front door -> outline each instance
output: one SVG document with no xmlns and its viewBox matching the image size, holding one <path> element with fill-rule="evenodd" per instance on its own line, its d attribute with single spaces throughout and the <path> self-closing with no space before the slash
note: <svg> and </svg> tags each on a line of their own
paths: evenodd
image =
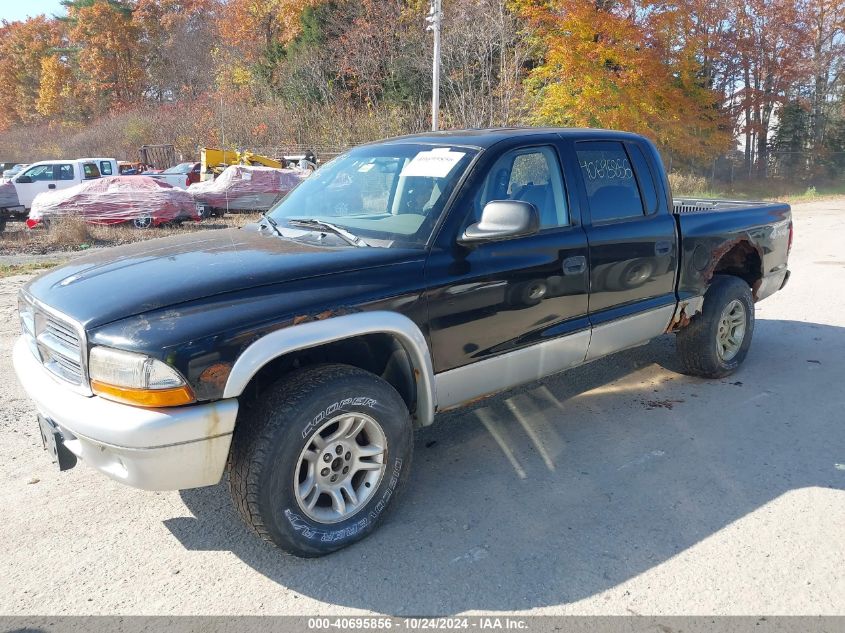
<svg viewBox="0 0 845 633">
<path fill-rule="evenodd" d="M 468 193 L 461 197 L 464 219 L 441 246 L 432 251 L 427 265 L 429 326 L 437 384 L 438 405 L 443 409 L 513 384 L 528 381 L 582 362 L 589 342 L 589 323 L 587 318 L 588 264 L 587 240 L 578 218 L 577 207 L 573 208 L 561 167 L 559 144 L 553 143 L 516 147 L 488 159 L 488 164 L 468 185 Z M 541 218 L 541 231 L 532 236 L 479 244 L 467 249 L 456 242 L 467 225 L 477 221 L 485 204 L 494 200 L 521 200 L 535 205 Z"/>
<path fill-rule="evenodd" d="M 21 204 L 30 209 L 34 199 L 39 193 L 71 187 L 79 182 L 75 165 L 70 163 L 42 165 L 32 167 L 24 172 L 21 176 L 26 176 L 32 181 L 23 183 L 16 181 L 15 186 Z"/>
<path fill-rule="evenodd" d="M 28 209 L 32 207 L 32 202 L 36 195 L 42 192 L 55 189 L 56 185 L 54 175 L 54 164 L 46 164 L 44 165 L 38 165 L 28 168 L 19 176 L 15 179 L 14 184 L 19 199 L 19 203 Z"/>
</svg>

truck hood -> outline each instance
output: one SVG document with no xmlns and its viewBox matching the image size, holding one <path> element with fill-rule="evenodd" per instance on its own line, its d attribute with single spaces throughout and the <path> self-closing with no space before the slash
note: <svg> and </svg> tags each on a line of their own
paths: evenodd
<svg viewBox="0 0 845 633">
<path fill-rule="evenodd" d="M 227 229 L 199 232 L 152 240 L 106 250 L 79 259 L 41 275 L 26 285 L 25 290 L 38 300 L 91 328 L 142 313 L 220 294 L 335 273 L 396 264 L 423 259 L 425 253 L 419 249 L 335 247 L 314 245 L 255 231 Z"/>
</svg>

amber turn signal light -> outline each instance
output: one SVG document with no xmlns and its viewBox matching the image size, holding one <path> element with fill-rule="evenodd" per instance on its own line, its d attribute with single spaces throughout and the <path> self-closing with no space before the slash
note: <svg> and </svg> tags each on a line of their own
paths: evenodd
<svg viewBox="0 0 845 633">
<path fill-rule="evenodd" d="M 94 393 L 105 398 L 130 405 L 150 408 L 171 407 L 189 404 L 195 401 L 194 395 L 188 385 L 169 389 L 149 390 L 120 387 L 92 380 L 91 388 Z"/>
</svg>

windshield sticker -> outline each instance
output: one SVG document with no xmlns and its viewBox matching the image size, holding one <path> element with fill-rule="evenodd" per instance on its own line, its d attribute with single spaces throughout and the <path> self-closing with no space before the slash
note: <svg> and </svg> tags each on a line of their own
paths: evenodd
<svg viewBox="0 0 845 633">
<path fill-rule="evenodd" d="M 420 152 L 405 166 L 401 173 L 401 176 L 410 177 L 419 177 L 442 178 L 446 177 L 455 166 L 466 154 L 463 152 L 451 152 L 447 147 L 433 150 Z"/>
</svg>

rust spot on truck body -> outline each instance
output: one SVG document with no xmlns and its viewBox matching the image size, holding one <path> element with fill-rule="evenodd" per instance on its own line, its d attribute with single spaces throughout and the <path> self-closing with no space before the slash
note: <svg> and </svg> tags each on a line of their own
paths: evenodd
<svg viewBox="0 0 845 633">
<path fill-rule="evenodd" d="M 336 317 L 348 315 L 360 311 L 343 307 L 345 308 L 329 309 L 316 314 L 306 314 L 294 316 L 291 322 L 291 325 L 297 325 L 316 321 L 320 321 Z"/>
<path fill-rule="evenodd" d="M 199 381 L 218 391 L 222 391 L 225 387 L 227 381 L 232 368 L 231 363 L 214 363 L 205 369 L 199 376 Z"/>
<path fill-rule="evenodd" d="M 762 282 L 763 253 L 759 246 L 753 245 L 747 238 L 742 237 L 730 240 L 726 242 L 712 252 L 710 262 L 703 274 L 704 281 L 709 283 L 717 272 L 724 272 L 737 275 L 744 279 L 752 289 L 752 295 L 754 302 L 758 300 L 757 293 Z M 756 257 L 760 264 L 758 271 L 749 260 Z"/>
<path fill-rule="evenodd" d="M 726 242 L 716 249 L 711 253 L 710 262 L 703 274 L 705 281 L 709 282 L 715 274 L 715 270 L 726 255 L 743 241 L 740 237 Z"/>
<path fill-rule="evenodd" d="M 675 332 L 689 325 L 693 316 L 688 315 L 686 311 L 688 306 L 681 307 L 680 313 L 670 323 L 666 330 L 667 333 Z"/>
</svg>

